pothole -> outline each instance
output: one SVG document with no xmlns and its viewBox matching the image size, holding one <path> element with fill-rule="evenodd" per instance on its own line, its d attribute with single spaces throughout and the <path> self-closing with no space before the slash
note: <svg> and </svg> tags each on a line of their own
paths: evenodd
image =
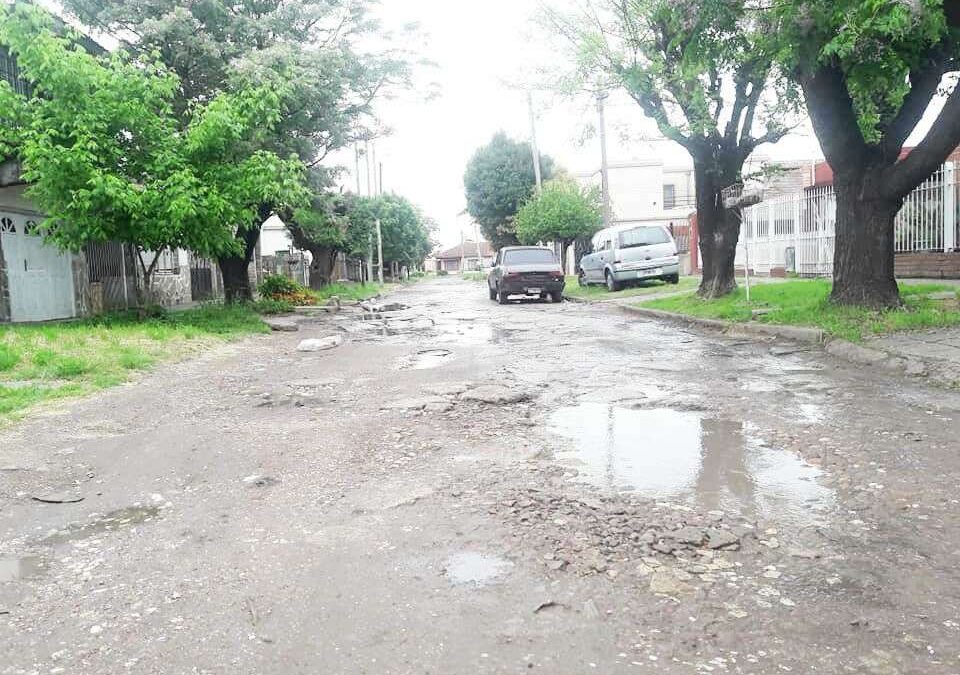
<svg viewBox="0 0 960 675">
<path fill-rule="evenodd" d="M 451 556 L 447 561 L 445 567 L 445 574 L 454 585 L 465 585 L 482 586 L 489 585 L 498 581 L 513 567 L 513 563 L 500 557 L 474 552 L 463 552 Z"/>
<path fill-rule="evenodd" d="M 45 558 L 38 556 L 26 556 L 17 558 L 0 558 L 0 583 L 4 583 L 33 578 L 42 575 L 45 571 L 47 566 L 47 562 Z"/>
<path fill-rule="evenodd" d="M 90 522 L 82 524 L 74 524 L 51 534 L 43 539 L 42 543 L 56 546 L 88 538 L 96 534 L 124 529 L 136 525 L 151 521 L 158 516 L 161 510 L 160 506 L 133 506 L 94 517 Z"/>
<path fill-rule="evenodd" d="M 453 352 L 445 349 L 430 349 L 420 351 L 401 360 L 400 369 L 409 370 L 422 370 L 440 367 L 453 357 Z"/>
<path fill-rule="evenodd" d="M 595 485 L 616 490 L 634 491 L 645 497 L 688 500 L 705 509 L 733 510 L 790 520 L 813 520 L 814 512 L 832 503 L 832 493 L 817 482 L 821 470 L 804 462 L 794 453 L 768 447 L 750 426 L 737 421 L 716 418 L 697 410 L 669 408 L 639 408 L 607 403 L 583 403 L 557 410 L 551 418 L 551 429 L 574 442 L 574 449 L 560 455 L 561 459 L 573 462 L 584 479 Z"/>
</svg>

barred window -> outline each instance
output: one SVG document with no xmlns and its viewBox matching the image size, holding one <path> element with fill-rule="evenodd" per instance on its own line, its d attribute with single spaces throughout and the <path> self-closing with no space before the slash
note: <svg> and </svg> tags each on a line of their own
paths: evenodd
<svg viewBox="0 0 960 675">
<path fill-rule="evenodd" d="M 30 93 L 30 87 L 27 81 L 21 75 L 15 57 L 11 55 L 6 47 L 0 46 L 0 79 L 7 81 L 15 92 L 23 96 L 28 96 Z"/>
<path fill-rule="evenodd" d="M 166 249 L 159 254 L 159 260 L 156 265 L 155 272 L 162 274 L 180 274 L 180 258 L 178 250 Z"/>
</svg>

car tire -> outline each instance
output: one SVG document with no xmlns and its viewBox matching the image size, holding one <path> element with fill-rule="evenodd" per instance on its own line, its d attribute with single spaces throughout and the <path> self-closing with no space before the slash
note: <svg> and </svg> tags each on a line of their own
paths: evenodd
<svg viewBox="0 0 960 675">
<path fill-rule="evenodd" d="M 621 284 L 617 281 L 612 273 L 608 270 L 605 275 L 606 286 L 609 292 L 618 292 L 621 288 Z"/>
<path fill-rule="evenodd" d="M 494 287 L 488 285 L 489 300 L 497 300 L 497 293 Z"/>
<path fill-rule="evenodd" d="M 678 274 L 676 275 L 670 275 L 666 277 L 665 276 L 665 281 L 670 284 L 676 285 L 679 284 L 679 276 Z"/>
<path fill-rule="evenodd" d="M 496 294 L 496 299 L 499 305 L 504 305 L 508 303 L 508 297 L 503 291 L 498 288 Z"/>
<path fill-rule="evenodd" d="M 581 269 L 578 274 L 578 285 L 583 288 L 587 287 L 588 285 L 585 272 Z"/>
<path fill-rule="evenodd" d="M 562 291 L 554 291 L 549 294 L 550 300 L 554 303 L 562 303 L 563 299 L 563 295 Z"/>
</svg>

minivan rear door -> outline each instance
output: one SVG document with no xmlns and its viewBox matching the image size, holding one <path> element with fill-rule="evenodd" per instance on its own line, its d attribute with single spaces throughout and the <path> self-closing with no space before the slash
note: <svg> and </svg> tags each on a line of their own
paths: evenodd
<svg viewBox="0 0 960 675">
<path fill-rule="evenodd" d="M 653 277 L 657 274 L 655 265 L 658 260 L 675 255 L 676 251 L 675 245 L 668 231 L 664 227 L 657 225 L 639 225 L 639 226 L 621 231 L 616 237 L 617 257 L 621 269 L 637 269 L 639 278 L 648 273 Z"/>
</svg>

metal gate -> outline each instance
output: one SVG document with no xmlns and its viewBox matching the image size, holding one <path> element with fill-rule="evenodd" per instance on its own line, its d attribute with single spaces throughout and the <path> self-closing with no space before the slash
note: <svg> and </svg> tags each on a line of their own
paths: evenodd
<svg viewBox="0 0 960 675">
<path fill-rule="evenodd" d="M 190 261 L 191 299 L 196 302 L 210 300 L 215 297 L 214 284 L 214 267 L 212 261 L 197 257 L 191 252 Z"/>
<path fill-rule="evenodd" d="M 10 304 L 10 317 L 13 322 L 43 321 L 75 317 L 76 311 L 71 256 L 44 241 L 41 229 L 43 215 L 25 212 L 1 211 L 0 216 L 0 247 L 3 253 L 7 273 Z"/>
<path fill-rule="evenodd" d="M 135 255 L 130 246 L 114 242 L 102 242 L 87 245 L 85 250 L 91 293 L 98 296 L 93 302 L 96 311 L 108 311 L 129 308 L 137 304 L 137 280 Z"/>
</svg>

